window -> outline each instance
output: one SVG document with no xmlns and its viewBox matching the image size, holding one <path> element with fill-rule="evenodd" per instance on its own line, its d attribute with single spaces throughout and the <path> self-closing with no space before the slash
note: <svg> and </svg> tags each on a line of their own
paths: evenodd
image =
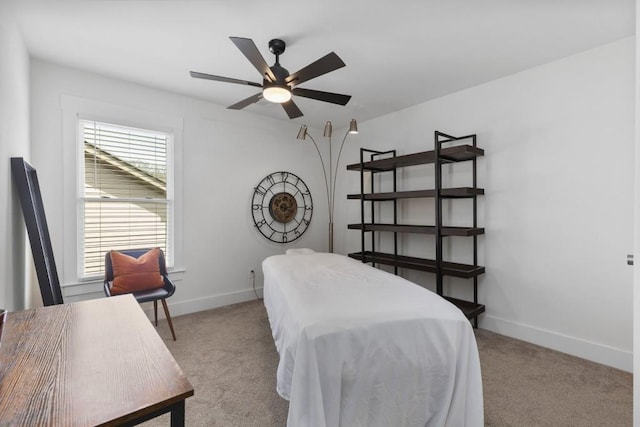
<svg viewBox="0 0 640 427">
<path fill-rule="evenodd" d="M 131 248 L 160 247 L 165 253 L 168 264 L 172 264 L 172 215 L 170 155 L 171 134 L 85 120 L 80 120 L 80 142 L 84 160 L 81 164 L 80 209 L 79 233 L 80 277 L 100 276 L 104 271 L 104 256 L 107 251 Z"/>
</svg>

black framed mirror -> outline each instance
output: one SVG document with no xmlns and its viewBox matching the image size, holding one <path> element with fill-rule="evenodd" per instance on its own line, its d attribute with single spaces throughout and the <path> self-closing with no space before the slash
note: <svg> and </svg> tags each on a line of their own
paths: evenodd
<svg viewBox="0 0 640 427">
<path fill-rule="evenodd" d="M 11 164 L 12 174 L 18 192 L 26 225 L 31 247 L 40 289 L 44 305 L 47 306 L 64 303 L 63 300 L 51 243 L 36 171 L 32 166 L 21 157 L 11 157 Z"/>
</svg>

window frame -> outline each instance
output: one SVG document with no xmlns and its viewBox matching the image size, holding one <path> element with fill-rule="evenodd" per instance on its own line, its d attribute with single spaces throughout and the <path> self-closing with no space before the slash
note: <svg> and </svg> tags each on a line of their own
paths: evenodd
<svg viewBox="0 0 640 427">
<path fill-rule="evenodd" d="M 167 239 L 165 257 L 168 269 L 172 269 L 174 265 L 174 164 L 173 154 L 174 134 L 164 129 L 126 125 L 119 123 L 84 118 L 79 114 L 76 121 L 77 147 L 79 154 L 77 164 L 77 213 L 77 276 L 79 280 L 91 280 L 99 278 L 104 274 L 86 273 L 85 262 L 85 202 L 96 198 L 86 197 L 85 179 L 84 128 L 84 123 L 89 122 L 111 126 L 161 134 L 166 136 L 166 198 L 161 200 L 166 203 L 167 213 Z M 123 201 L 130 200 L 145 200 L 134 198 L 126 199 L 118 198 Z"/>
</svg>

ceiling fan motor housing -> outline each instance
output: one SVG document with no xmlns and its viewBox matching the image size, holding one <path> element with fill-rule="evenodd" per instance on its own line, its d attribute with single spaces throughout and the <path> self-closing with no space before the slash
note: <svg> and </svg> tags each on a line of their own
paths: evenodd
<svg viewBox="0 0 640 427">
<path fill-rule="evenodd" d="M 273 86 L 288 87 L 287 82 L 286 84 L 286 79 L 289 75 L 289 71 L 277 63 L 270 67 L 271 71 L 275 77 L 275 81 L 273 82 L 269 81 L 266 77 L 263 81 L 263 87 Z"/>
</svg>

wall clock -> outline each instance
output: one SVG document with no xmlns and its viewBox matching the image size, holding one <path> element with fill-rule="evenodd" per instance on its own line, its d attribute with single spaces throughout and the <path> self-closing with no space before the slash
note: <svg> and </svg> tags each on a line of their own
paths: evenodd
<svg viewBox="0 0 640 427">
<path fill-rule="evenodd" d="M 313 205 L 310 191 L 302 179 L 292 173 L 284 171 L 268 174 L 254 189 L 252 200 L 252 215 L 255 226 L 262 235 L 273 242 L 282 243 L 292 242 L 302 236 L 310 224 L 313 210 Z"/>
</svg>

